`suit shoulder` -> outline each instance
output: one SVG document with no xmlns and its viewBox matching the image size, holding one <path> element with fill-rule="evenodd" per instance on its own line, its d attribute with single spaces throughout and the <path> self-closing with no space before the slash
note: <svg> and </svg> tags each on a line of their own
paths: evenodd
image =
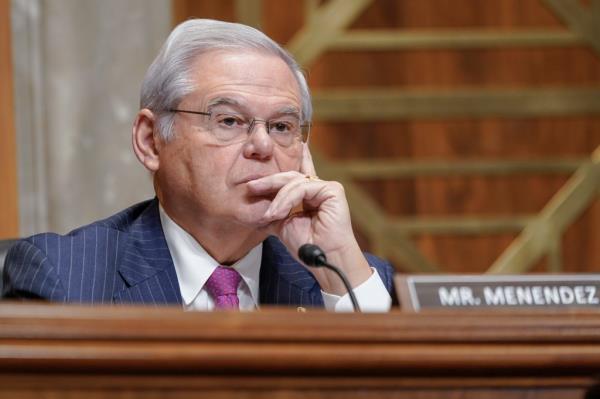
<svg viewBox="0 0 600 399">
<path fill-rule="evenodd" d="M 84 235 L 99 231 L 108 230 L 117 230 L 123 232 L 143 213 L 153 206 L 158 207 L 157 200 L 149 200 L 134 205 L 111 216 L 79 227 L 65 234 L 60 234 L 52 232 L 46 232 L 37 234 L 21 239 L 17 243 L 24 241 L 32 244 L 43 250 L 50 244 L 62 241 L 67 241 L 73 239 L 77 240 Z"/>
<path fill-rule="evenodd" d="M 158 212 L 158 199 L 152 199 L 145 201 L 133 205 L 109 217 L 97 221 L 77 229 L 72 232 L 76 232 L 79 230 L 92 227 L 102 227 L 122 231 L 126 231 L 129 226 L 136 220 L 142 216 L 145 212 L 152 211 Z"/>
<path fill-rule="evenodd" d="M 3 270 L 3 296 L 7 298 L 40 298 L 60 301 L 64 300 L 64 289 L 52 259 L 49 258 L 43 243 L 47 242 L 48 234 L 42 234 L 20 240 L 11 247 L 7 254 Z"/>
</svg>

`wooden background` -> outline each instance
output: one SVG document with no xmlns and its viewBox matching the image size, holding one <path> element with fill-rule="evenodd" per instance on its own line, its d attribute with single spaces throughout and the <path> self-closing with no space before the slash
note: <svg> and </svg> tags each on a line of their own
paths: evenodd
<svg viewBox="0 0 600 399">
<path fill-rule="evenodd" d="M 600 118 L 597 113 L 583 112 L 557 116 L 506 117 L 501 115 L 480 117 L 424 117 L 377 121 L 320 121 L 317 108 L 311 146 L 329 161 L 400 159 L 412 161 L 430 161 L 565 160 L 586 159 L 600 143 Z M 354 89 L 375 88 L 448 92 L 472 89 L 598 88 L 600 81 L 600 55 L 584 42 L 551 46 L 500 46 L 485 48 L 443 49 L 408 49 L 385 51 L 358 51 L 328 50 L 306 69 L 312 92 L 335 88 Z M 388 215 L 407 218 L 438 217 L 511 217 L 537 214 L 569 178 L 570 172 L 483 175 L 417 176 L 358 180 Z M 375 0 L 349 27 L 350 31 L 357 29 L 399 29 L 422 30 L 449 29 L 488 29 L 510 33 L 527 29 L 568 31 L 562 21 L 540 0 L 505 0 L 490 2 L 475 0 Z M 506 231 L 489 234 L 419 233 L 410 238 L 426 258 L 446 272 L 485 272 L 517 235 L 519 231 Z M 600 201 L 596 198 L 564 235 L 560 255 L 564 272 L 600 271 Z M 281 44 L 288 43 L 305 22 L 305 3 L 300 1 L 263 0 L 258 15 L 261 29 Z M 190 17 L 214 18 L 235 21 L 242 19 L 238 1 L 195 1 L 175 0 L 174 5 L 175 24 Z M 533 267 L 532 271 L 546 271 L 549 265 L 545 257 Z M 376 246 L 363 234 L 363 244 L 377 251 Z M 403 270 L 402 262 L 395 262 L 398 269 Z M 591 8 L 591 1 L 580 3 Z"/>
<path fill-rule="evenodd" d="M 531 29 L 557 32 L 564 37 L 558 45 L 528 45 L 449 48 L 407 48 L 382 51 L 329 49 L 306 66 L 309 83 L 317 99 L 326 91 L 334 89 L 373 89 L 454 94 L 466 90 L 592 89 L 592 97 L 600 94 L 600 53 L 586 42 L 568 36 L 570 30 L 546 5 L 551 1 L 583 5 L 598 18 L 599 0 L 501 0 L 493 2 L 473 0 L 375 0 L 349 26 L 349 31 L 391 29 L 414 31 L 426 30 L 479 29 L 513 33 Z M 592 110 L 542 116 L 470 115 L 466 108 L 461 116 L 408 116 L 378 120 L 335 120 L 317 107 L 311 145 L 321 159 L 334 166 L 357 161 L 406 161 L 410 164 L 434 161 L 450 166 L 462 162 L 557 161 L 572 165 L 587 159 L 600 142 L 600 115 L 592 103 Z M 445 272 L 485 272 L 517 235 L 527 220 L 540 211 L 570 176 L 574 168 L 553 167 L 549 170 L 521 173 L 436 173 L 354 179 L 389 216 L 417 226 L 424 221 L 450 222 L 466 217 L 478 221 L 490 219 L 509 226 L 483 233 L 473 230 L 439 229 L 433 232 L 415 228 L 409 239 L 429 262 Z M 285 46 L 307 22 L 306 5 L 326 5 L 334 1 L 266 0 L 173 0 L 174 24 L 190 17 L 215 18 L 233 21 L 242 20 L 258 23 L 267 34 Z M 18 235 L 17 186 L 10 58 L 9 1 L 0 0 L 0 115 L 0 177 L 2 184 L 0 199 L 0 238 Z M 600 202 L 597 197 L 566 231 L 561 240 L 563 246 L 558 253 L 564 272 L 600 271 Z M 392 259 L 399 270 L 411 270 L 408 264 L 381 250 L 379 240 L 363 228 L 365 223 L 357 223 L 363 210 L 353 207 L 355 225 L 364 247 Z M 552 265 L 543 257 L 531 270 L 546 271 Z"/>
</svg>

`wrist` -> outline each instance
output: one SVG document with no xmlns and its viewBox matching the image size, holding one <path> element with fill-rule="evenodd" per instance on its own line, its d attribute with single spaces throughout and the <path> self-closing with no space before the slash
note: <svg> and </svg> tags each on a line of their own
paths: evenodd
<svg viewBox="0 0 600 399">
<path fill-rule="evenodd" d="M 369 279 L 372 274 L 371 268 L 359 247 L 355 244 L 347 248 L 326 253 L 327 258 L 327 262 L 339 268 L 346 276 L 352 288 L 355 288 Z M 342 281 L 336 273 L 331 270 L 324 268 L 320 268 L 314 273 L 320 285 L 322 290 L 328 293 L 340 296 L 346 294 L 347 290 Z"/>
</svg>

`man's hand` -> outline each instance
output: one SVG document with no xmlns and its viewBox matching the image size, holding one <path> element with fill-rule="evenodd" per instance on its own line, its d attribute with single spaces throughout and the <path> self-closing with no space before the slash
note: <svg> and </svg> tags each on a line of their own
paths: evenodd
<svg viewBox="0 0 600 399">
<path fill-rule="evenodd" d="M 329 262 L 341 268 L 347 275 L 351 285 L 355 287 L 367 280 L 371 275 L 371 270 L 359 247 L 352 230 L 349 210 L 343 187 L 340 183 L 333 181 L 324 181 L 317 178 L 313 162 L 307 145 L 304 144 L 303 155 L 300 172 L 293 171 L 274 174 L 249 182 L 248 186 L 251 193 L 258 196 L 277 193 L 263 217 L 263 222 L 272 226 L 275 233 L 296 258 L 298 249 L 304 243 L 311 243 L 320 246 L 326 254 Z M 326 268 L 310 269 L 324 291 L 332 294 L 343 295 L 346 291 L 340 279 Z"/>
</svg>

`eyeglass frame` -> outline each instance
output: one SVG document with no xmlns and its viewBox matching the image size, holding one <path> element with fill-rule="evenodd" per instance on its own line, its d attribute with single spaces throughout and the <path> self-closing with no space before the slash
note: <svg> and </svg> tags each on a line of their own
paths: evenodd
<svg viewBox="0 0 600 399">
<path fill-rule="evenodd" d="M 172 108 L 167 110 L 168 112 L 175 113 L 184 113 L 201 115 L 208 116 L 212 116 L 212 112 L 195 111 Z M 247 134 L 250 136 L 254 128 L 256 121 L 264 122 L 268 133 L 269 131 L 269 120 L 265 120 L 258 118 L 254 117 L 250 122 L 248 128 Z M 310 136 L 310 132 L 312 125 L 311 123 L 299 124 L 300 130 L 302 132 L 302 128 L 308 128 L 305 136 L 301 133 L 301 141 L 304 143 L 308 142 Z"/>
</svg>

